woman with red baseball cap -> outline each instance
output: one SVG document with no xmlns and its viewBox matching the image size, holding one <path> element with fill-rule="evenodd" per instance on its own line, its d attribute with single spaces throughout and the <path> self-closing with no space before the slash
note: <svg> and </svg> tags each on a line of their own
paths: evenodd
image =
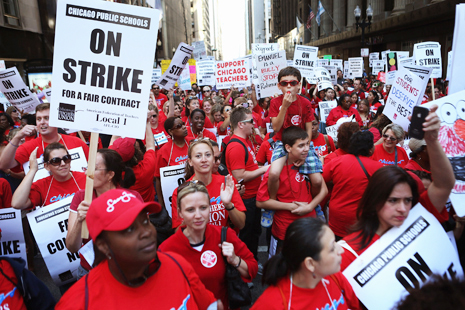
<svg viewBox="0 0 465 310">
<path fill-rule="evenodd" d="M 128 190 L 124 189 L 114 189 L 104 193 L 93 201 L 87 214 L 87 222 L 90 235 L 94 244 L 95 260 L 94 264 L 95 268 L 87 275 L 68 290 L 60 300 L 55 309 L 165 309 L 206 309 L 215 304 L 217 309 L 223 309 L 221 302 L 216 302 L 212 293 L 208 291 L 200 281 L 190 264 L 179 255 L 157 252 L 156 230 L 149 220 L 148 213 L 159 213 L 162 207 L 156 202 L 144 203 Z M 108 298 L 113 295 L 117 298 Z"/>
</svg>

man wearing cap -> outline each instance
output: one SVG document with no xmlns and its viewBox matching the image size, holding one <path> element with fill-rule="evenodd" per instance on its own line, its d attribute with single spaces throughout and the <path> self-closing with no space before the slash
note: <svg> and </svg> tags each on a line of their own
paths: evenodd
<svg viewBox="0 0 465 310">
<path fill-rule="evenodd" d="M 411 153 L 409 154 L 410 158 L 407 164 L 404 168 L 405 170 L 422 171 L 431 174 L 430 162 L 427 150 L 427 146 L 424 139 L 421 140 L 413 138 L 410 138 L 409 142 L 409 146 Z"/>
<path fill-rule="evenodd" d="M 87 276 L 80 280 L 67 291 L 60 300 L 55 309 L 155 309 L 208 309 L 211 305 L 215 309 L 223 309 L 221 301 L 216 301 L 212 293 L 206 289 L 189 263 L 179 255 L 169 253 L 157 252 L 156 229 L 149 221 L 148 214 L 160 212 L 161 206 L 155 202 L 144 203 L 137 199 L 135 195 L 123 189 L 115 189 L 106 192 L 93 201 L 87 214 L 87 222 L 90 236 L 94 242 L 95 256 L 94 267 Z"/>
</svg>

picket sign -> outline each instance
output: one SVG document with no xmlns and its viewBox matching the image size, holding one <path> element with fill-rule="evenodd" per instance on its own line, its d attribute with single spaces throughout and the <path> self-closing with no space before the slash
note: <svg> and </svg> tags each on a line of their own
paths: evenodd
<svg viewBox="0 0 465 310">
<path fill-rule="evenodd" d="M 306 46 L 300 45 L 296 45 L 294 52 L 294 57 L 292 66 L 298 69 L 301 73 L 302 77 L 306 78 L 308 82 L 313 83 L 315 82 L 314 71 L 318 57 L 318 47 Z"/>
<path fill-rule="evenodd" d="M 348 59 L 349 63 L 349 69 L 352 74 L 352 77 L 354 78 L 361 77 L 359 78 L 363 77 L 364 62 L 363 57 L 354 57 Z"/>
<path fill-rule="evenodd" d="M 5 208 L 0 210 L 0 227 L 2 231 L 1 233 L 0 248 L 0 256 L 4 256 L 12 258 L 23 258 L 26 262 L 26 268 L 27 264 L 26 248 L 23 230 L 21 214 L 21 210 L 17 210 L 12 208 Z"/>
<path fill-rule="evenodd" d="M 151 83 L 154 84 L 159 80 L 162 75 L 162 72 L 161 68 L 154 68 L 152 71 Z"/>
<path fill-rule="evenodd" d="M 40 102 L 35 94 L 31 92 L 22 79 L 16 67 L 13 67 L 0 71 L 0 90 L 10 103 L 17 108 L 24 111 L 25 113 L 29 113 L 31 114 L 35 113 L 35 107 L 40 104 Z"/>
<path fill-rule="evenodd" d="M 246 87 L 251 86 L 250 71 L 250 66 L 249 59 L 245 57 L 229 61 L 220 61 L 216 62 L 215 72 L 216 80 L 216 87 L 219 89 L 225 89 L 229 88 L 233 86 L 237 88 L 242 88 Z"/>
<path fill-rule="evenodd" d="M 169 90 L 174 87 L 176 83 L 180 78 L 182 72 L 188 63 L 188 62 L 193 50 L 193 47 L 185 43 L 181 42 L 178 47 L 170 63 L 169 67 L 162 75 L 156 83 L 161 88 Z"/>
<path fill-rule="evenodd" d="M 325 123 L 326 123 L 326 120 L 329 115 L 330 111 L 337 106 L 337 101 L 335 100 L 333 101 L 321 101 L 319 104 L 320 118 L 320 122 Z"/>
<path fill-rule="evenodd" d="M 220 135 L 217 137 L 217 141 L 219 142 L 217 142 L 219 146 L 219 150 L 222 151 L 222 143 L 223 139 L 227 137 L 227 135 Z"/>
<path fill-rule="evenodd" d="M 441 45 L 437 42 L 423 42 L 421 43 L 414 44 L 413 53 L 413 58 L 417 65 L 424 67 L 432 68 L 433 70 L 430 78 L 442 78 L 442 68 Z"/>
<path fill-rule="evenodd" d="M 165 207 L 170 217 L 172 217 L 172 196 L 175 189 L 185 182 L 184 176 L 185 170 L 185 165 L 177 165 L 175 166 L 169 166 L 160 168 L 160 178 L 161 186 L 164 202 Z"/>
<path fill-rule="evenodd" d="M 282 93 L 277 85 L 277 78 L 279 73 L 281 69 L 285 68 L 287 65 L 286 55 L 285 51 L 281 50 L 280 51 L 267 54 L 261 55 L 256 56 L 257 70 L 258 72 L 260 93 L 262 98 L 271 96 Z"/>
<path fill-rule="evenodd" d="M 450 278 L 463 278 L 463 271 L 458 257 L 447 235 L 437 219 L 420 204 L 416 204 L 410 211 L 407 218 L 401 226 L 391 228 L 345 269 L 343 273 L 351 285 L 360 301 L 369 309 L 384 310 L 392 309 L 398 301 L 407 294 L 408 289 L 420 287 L 427 282 L 432 274 L 446 275 Z M 382 287 L 390 289 L 379 289 Z"/>
<path fill-rule="evenodd" d="M 77 272 L 80 262 L 78 253 L 72 253 L 67 250 L 66 245 L 66 238 L 68 227 L 69 209 L 73 196 L 71 196 L 57 202 L 35 210 L 27 214 L 28 221 L 44 261 L 51 276 L 56 285 L 60 286 L 77 280 Z"/>
<path fill-rule="evenodd" d="M 332 84 L 330 75 L 327 69 L 322 67 L 318 67 L 314 69 L 315 75 L 315 76 L 318 81 L 317 86 L 318 91 L 324 90 L 329 88 L 334 89 Z"/>
</svg>

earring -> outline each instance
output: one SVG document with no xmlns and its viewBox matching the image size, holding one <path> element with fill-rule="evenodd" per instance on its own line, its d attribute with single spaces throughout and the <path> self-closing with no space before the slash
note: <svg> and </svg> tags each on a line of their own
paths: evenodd
<svg viewBox="0 0 465 310">
<path fill-rule="evenodd" d="M 315 274 L 316 273 L 312 272 L 312 275 L 314 279 L 316 278 Z"/>
<path fill-rule="evenodd" d="M 108 254 L 106 255 L 108 260 L 111 260 L 112 258 L 110 254 Z"/>
</svg>

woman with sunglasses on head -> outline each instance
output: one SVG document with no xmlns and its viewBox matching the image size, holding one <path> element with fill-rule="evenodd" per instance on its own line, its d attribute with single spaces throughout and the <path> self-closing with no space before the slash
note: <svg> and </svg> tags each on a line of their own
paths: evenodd
<svg viewBox="0 0 465 310">
<path fill-rule="evenodd" d="M 190 113 L 189 122 L 189 126 L 186 127 L 188 132 L 187 139 L 189 141 L 195 139 L 207 138 L 211 140 L 216 141 L 216 135 L 207 129 L 205 129 L 206 125 L 206 119 L 207 121 L 206 115 L 204 111 L 200 109 L 195 109 Z"/>
<path fill-rule="evenodd" d="M 362 127 L 363 123 L 358 112 L 355 108 L 351 107 L 350 95 L 344 94 L 340 96 L 337 107 L 333 108 L 330 112 L 326 120 L 326 125 L 329 126 L 335 125 L 339 119 L 344 118 L 350 118 L 354 117 L 356 122 Z"/>
<path fill-rule="evenodd" d="M 86 178 L 85 173 L 73 171 L 70 170 L 71 157 L 65 147 L 59 143 L 51 143 L 45 148 L 44 157 L 44 169 L 50 172 L 50 176 L 40 179 L 33 183 L 34 178 L 38 170 L 37 155 L 37 148 L 31 153 L 29 161 L 30 169 L 15 192 L 12 198 L 12 207 L 19 209 L 30 209 L 37 206 L 42 207 L 53 203 L 73 195 L 78 191 L 85 188 Z"/>
<path fill-rule="evenodd" d="M 151 309 L 223 309 L 221 301 L 214 298 L 213 294 L 206 289 L 190 264 L 182 257 L 174 253 L 163 253 L 157 250 L 157 231 L 148 218 L 150 213 L 159 213 L 161 209 L 160 205 L 155 202 L 144 203 L 129 191 L 120 189 L 113 189 L 103 194 L 92 202 L 87 218 L 89 234 L 92 239 L 95 258 L 93 270 L 69 289 L 60 300 L 55 309 L 59 310 L 68 309 L 136 309 L 140 310 Z"/>
<path fill-rule="evenodd" d="M 298 309 L 315 310 L 320 309 L 343 310 L 350 309 L 354 310 L 361 309 L 359 302 L 350 284 L 340 271 L 341 267 L 341 255 L 344 251 L 341 246 L 336 243 L 334 234 L 328 226 L 318 218 L 300 218 L 289 225 L 284 239 L 282 252 L 274 256 L 265 264 L 262 282 L 269 286 L 256 301 L 251 309 L 257 310 L 262 309 L 285 310 Z"/>
<path fill-rule="evenodd" d="M 389 165 L 396 165 L 402 168 L 409 162 L 409 158 L 404 148 L 397 146 L 396 144 L 403 141 L 404 137 L 404 132 L 403 128 L 399 125 L 395 124 L 389 124 L 383 129 L 382 133 L 383 143 L 375 146 L 375 150 L 372 157 L 373 160 L 381 162 L 384 166 Z"/>
<path fill-rule="evenodd" d="M 201 181 L 206 187 L 210 196 L 214 200 L 211 202 L 210 223 L 217 226 L 228 226 L 228 217 L 235 228 L 242 229 L 245 224 L 245 207 L 238 191 L 235 186 L 230 176 L 226 177 L 221 175 L 212 173 L 216 162 L 221 161 L 221 155 L 215 158 L 213 146 L 208 140 L 195 140 L 189 145 L 188 156 L 185 169 L 185 179 L 188 181 Z M 182 219 L 178 215 L 178 208 L 177 203 L 178 189 L 175 189 L 172 197 L 172 222 L 173 228 L 177 228 L 182 223 Z M 227 189 L 231 190 L 232 197 L 221 197 L 221 190 L 226 185 Z M 227 187 L 232 184 L 233 188 Z M 231 183 L 228 181 L 231 179 Z"/>
<path fill-rule="evenodd" d="M 214 296 L 222 301 L 225 309 L 229 309 L 225 273 L 226 264 L 222 256 L 226 257 L 227 262 L 236 268 L 244 281 L 249 282 L 256 276 L 258 269 L 257 262 L 247 247 L 237 236 L 233 230 L 227 229 L 226 241 L 221 244 L 221 236 L 222 226 L 211 225 L 211 219 L 213 208 L 209 191 L 200 181 L 196 180 L 181 184 L 177 199 L 177 212 L 184 224 L 178 231 L 160 246 L 160 251 L 168 251 L 176 253 L 188 260 L 207 289 L 213 292 Z M 235 189 L 231 175 L 226 180 L 226 185 L 221 185 L 220 198 L 224 201 L 231 200 Z M 224 181 L 224 177 L 220 178 Z"/>
</svg>

